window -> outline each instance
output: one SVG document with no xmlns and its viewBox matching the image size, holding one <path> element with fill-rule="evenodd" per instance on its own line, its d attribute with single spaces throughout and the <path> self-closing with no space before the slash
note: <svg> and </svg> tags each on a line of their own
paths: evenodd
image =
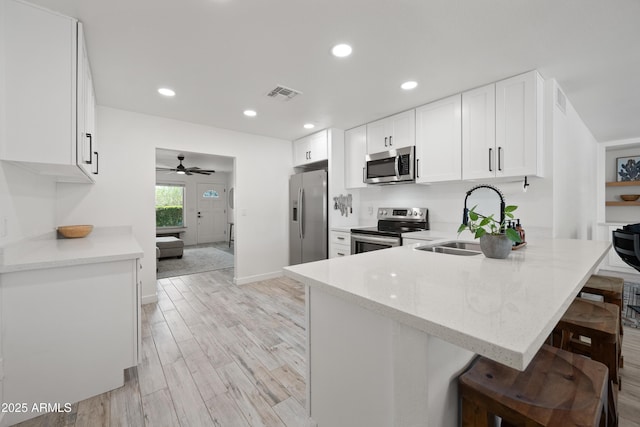
<svg viewBox="0 0 640 427">
<path fill-rule="evenodd" d="M 183 227 L 185 223 L 184 218 L 184 197 L 185 189 L 183 185 L 177 185 L 166 184 L 162 185 L 156 185 L 155 197 L 156 213 L 156 228 L 169 227 Z"/>
<path fill-rule="evenodd" d="M 208 190 L 203 193 L 202 198 L 219 198 L 219 193 L 215 190 Z"/>
</svg>

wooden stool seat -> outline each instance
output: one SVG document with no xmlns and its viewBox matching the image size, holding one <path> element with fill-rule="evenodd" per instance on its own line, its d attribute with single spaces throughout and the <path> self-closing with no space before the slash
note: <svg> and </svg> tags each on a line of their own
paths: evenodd
<svg viewBox="0 0 640 427">
<path fill-rule="evenodd" d="M 622 318 L 621 320 L 623 304 L 624 279 L 616 277 L 600 275 L 592 275 L 582 289 L 582 292 L 602 296 L 604 301 L 604 302 L 617 305 L 620 311 L 620 334 L 623 335 Z"/>
<path fill-rule="evenodd" d="M 507 424 L 533 426 L 606 426 L 607 420 L 608 371 L 606 365 L 581 356 L 544 344 L 524 372 L 522 372 L 482 357 L 478 357 L 467 371 L 459 377 L 459 392 L 462 404 L 462 426 L 472 426 L 477 427 L 493 425 L 493 415 L 500 416 Z"/>
</svg>

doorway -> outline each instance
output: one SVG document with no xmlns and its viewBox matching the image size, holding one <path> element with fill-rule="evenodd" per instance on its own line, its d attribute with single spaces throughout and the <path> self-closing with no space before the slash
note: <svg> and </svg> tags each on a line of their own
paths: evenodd
<svg viewBox="0 0 640 427">
<path fill-rule="evenodd" d="M 156 185 L 177 187 L 183 189 L 181 203 L 173 203 L 181 206 L 161 206 L 164 211 L 173 209 L 181 217 L 180 226 L 167 227 L 166 223 L 158 222 L 159 202 L 156 198 L 156 235 L 172 235 L 184 242 L 183 258 L 171 257 L 160 257 L 157 261 L 157 278 L 167 278 L 208 271 L 233 268 L 235 264 L 235 246 L 229 239 L 229 224 L 234 221 L 234 214 L 229 205 L 229 189 L 235 187 L 234 158 L 210 154 L 180 151 L 173 149 L 156 148 Z"/>
</svg>

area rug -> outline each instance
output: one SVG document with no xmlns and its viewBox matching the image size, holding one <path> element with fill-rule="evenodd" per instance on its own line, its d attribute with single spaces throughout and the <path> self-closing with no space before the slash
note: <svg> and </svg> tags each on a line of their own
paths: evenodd
<svg viewBox="0 0 640 427">
<path fill-rule="evenodd" d="M 640 284 L 638 283 L 625 282 L 624 286 L 623 305 L 622 316 L 624 325 L 633 327 L 640 328 Z"/>
<path fill-rule="evenodd" d="M 158 270 L 157 275 L 158 279 L 198 273 L 227 268 L 234 267 L 234 255 L 226 250 L 217 249 L 218 244 L 214 244 L 191 246 L 185 246 L 182 259 L 174 258 L 168 258 L 160 259 L 157 263 Z"/>
</svg>

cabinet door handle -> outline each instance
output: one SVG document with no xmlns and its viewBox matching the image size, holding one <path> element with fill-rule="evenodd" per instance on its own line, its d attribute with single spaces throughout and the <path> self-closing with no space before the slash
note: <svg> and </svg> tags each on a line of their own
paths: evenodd
<svg viewBox="0 0 640 427">
<path fill-rule="evenodd" d="M 389 145 L 391 148 L 392 144 L 392 136 L 389 136 Z"/>
<path fill-rule="evenodd" d="M 309 153 L 309 160 L 311 160 L 311 151 L 307 152 Z"/>
<path fill-rule="evenodd" d="M 340 240 L 345 240 L 345 238 L 343 237 L 338 236 L 337 239 Z"/>
<path fill-rule="evenodd" d="M 489 171 L 491 172 L 493 171 L 492 166 L 492 155 L 493 149 L 491 148 L 489 148 Z"/>
<path fill-rule="evenodd" d="M 362 182 L 365 183 L 365 167 L 363 167 L 362 170 Z"/>
<path fill-rule="evenodd" d="M 337 255 L 340 256 L 345 256 L 345 254 L 340 252 L 337 252 Z"/>
<path fill-rule="evenodd" d="M 92 157 L 91 153 L 93 152 L 92 147 L 92 136 L 90 133 L 86 133 L 85 135 L 89 140 L 89 160 L 84 162 L 86 163 L 84 164 L 92 164 Z"/>
<path fill-rule="evenodd" d="M 99 174 L 99 154 L 98 152 L 94 152 L 94 153 L 96 157 L 96 171 L 92 173 L 94 174 L 97 175 Z"/>
<path fill-rule="evenodd" d="M 416 159 L 416 178 L 417 178 L 421 177 L 419 175 L 419 159 Z"/>
<path fill-rule="evenodd" d="M 498 147 L 498 154 L 497 158 L 498 164 L 498 171 L 502 171 L 501 163 L 502 147 Z"/>
<path fill-rule="evenodd" d="M 385 144 L 384 142 L 385 147 L 388 147 L 388 142 L 387 144 L 388 137 L 385 137 Z"/>
</svg>

